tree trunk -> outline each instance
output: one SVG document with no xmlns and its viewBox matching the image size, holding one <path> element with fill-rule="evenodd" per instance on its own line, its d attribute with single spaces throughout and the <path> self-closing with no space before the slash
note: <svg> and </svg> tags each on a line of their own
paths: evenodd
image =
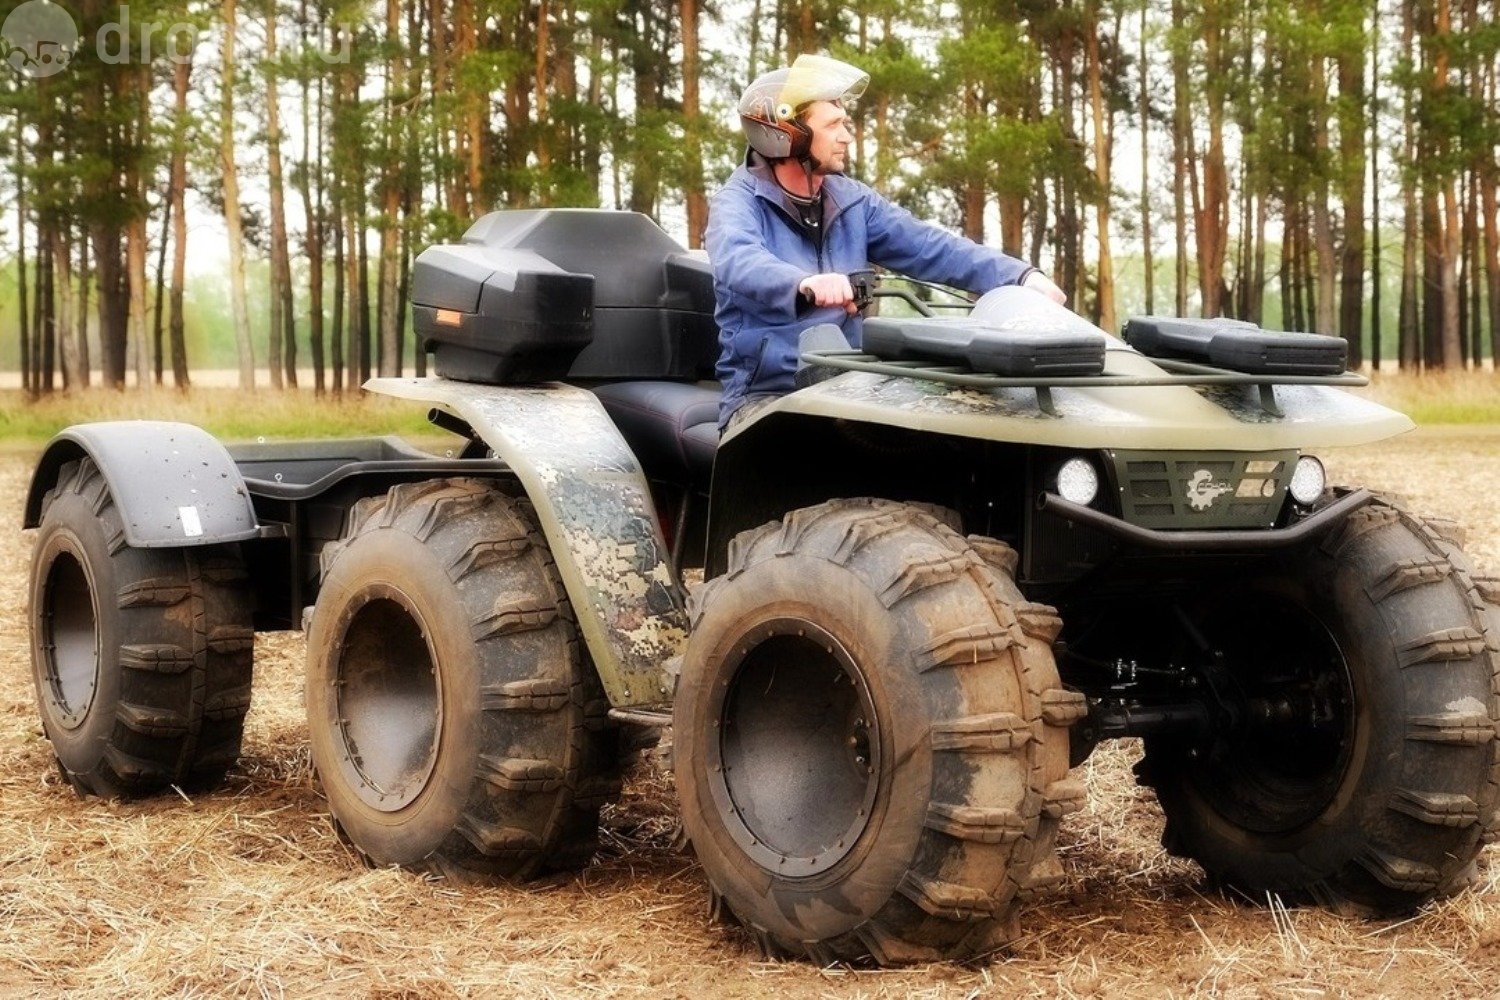
<svg viewBox="0 0 1500 1000">
<path fill-rule="evenodd" d="M 359 310 L 356 316 L 359 346 L 359 387 L 372 375 L 374 322 L 370 308 L 370 277 L 369 252 L 364 219 L 364 179 L 362 171 L 358 189 L 360 193 L 355 203 L 359 222 L 357 229 L 357 269 Z"/>
<path fill-rule="evenodd" d="M 463 119 L 464 127 L 462 148 L 466 170 L 468 211 L 465 215 L 477 216 L 490 211 L 490 200 L 484 186 L 483 164 L 485 127 L 484 122 L 487 95 L 472 84 L 467 84 L 462 88 Z M 479 27 L 476 17 L 474 0 L 455 0 L 455 29 L 457 35 L 454 56 L 459 63 L 478 52 Z"/>
<path fill-rule="evenodd" d="M 1465 174 L 1466 189 L 1462 214 L 1462 267 L 1460 280 L 1461 296 L 1461 328 L 1463 332 L 1466 359 L 1477 370 L 1483 355 L 1481 297 L 1482 281 L 1478 280 L 1476 272 L 1479 268 L 1479 255 L 1477 170 L 1469 170 Z"/>
<path fill-rule="evenodd" d="M 39 224 L 37 244 L 37 286 L 34 304 L 33 325 L 34 340 L 32 355 L 37 366 L 32 388 L 36 394 L 49 395 L 54 391 L 55 331 L 55 301 L 53 271 L 55 232 L 51 224 Z"/>
<path fill-rule="evenodd" d="M 1443 326 L 1444 303 L 1442 266 L 1443 240 L 1441 221 L 1440 195 L 1431 179 L 1424 179 L 1421 192 L 1422 238 L 1422 272 L 1423 292 L 1422 301 L 1423 365 L 1429 368 L 1442 368 L 1445 333 Z"/>
<path fill-rule="evenodd" d="M 685 157 L 685 194 L 689 247 L 701 248 L 703 231 L 706 227 L 708 206 L 703 177 L 701 140 L 699 79 L 700 73 L 698 12 L 698 0 L 679 0 L 683 54 L 683 103 L 682 110 L 686 144 Z"/>
<path fill-rule="evenodd" d="M 158 245 L 152 302 L 152 329 L 153 381 L 156 386 L 164 385 L 164 367 L 166 355 L 164 336 L 166 265 L 167 252 L 173 221 L 172 202 L 169 196 L 165 201 L 160 237 Z"/>
<path fill-rule="evenodd" d="M 1221 315 L 1224 266 L 1227 249 L 1229 198 L 1224 146 L 1224 117 L 1225 113 L 1223 31 L 1216 2 L 1205 6 L 1203 33 L 1206 53 L 1205 68 L 1209 142 L 1203 161 L 1202 198 L 1196 216 L 1196 224 L 1202 315 L 1212 317 Z"/>
<path fill-rule="evenodd" d="M 31 318 L 28 308 L 28 286 L 26 249 L 27 213 L 27 192 L 25 182 L 24 145 L 17 135 L 15 146 L 15 167 L 16 187 L 18 300 L 19 312 L 19 355 L 23 390 L 30 394 L 33 387 L 33 370 L 31 346 Z"/>
<path fill-rule="evenodd" d="M 90 292 L 93 282 L 93 278 L 90 266 L 90 241 L 81 237 L 79 241 L 80 261 L 78 272 L 78 280 L 79 294 L 77 311 L 79 364 L 80 371 L 83 373 L 81 387 L 86 389 L 91 383 L 91 357 L 88 333 L 88 322 L 90 303 Z"/>
<path fill-rule="evenodd" d="M 336 397 L 342 395 L 345 382 L 344 331 L 346 293 L 344 288 L 346 276 L 344 228 L 345 222 L 342 213 L 342 196 L 335 185 L 332 203 L 333 226 L 330 234 L 334 250 L 334 279 L 330 351 L 333 378 L 331 384 L 333 393 Z"/>
<path fill-rule="evenodd" d="M 75 289 L 72 265 L 72 243 L 71 224 L 65 222 L 55 231 L 53 243 L 53 282 L 56 293 L 56 318 L 63 385 L 64 390 L 78 390 L 88 387 L 87 373 L 81 370 L 78 342 L 79 332 L 75 325 L 80 317 L 76 310 Z"/>
<path fill-rule="evenodd" d="M 236 0 L 225 0 L 220 4 L 224 25 L 224 36 L 222 44 L 219 155 L 223 181 L 224 211 L 228 234 L 229 276 L 232 314 L 237 350 L 240 388 L 252 391 L 255 386 L 254 353 L 249 320 L 244 262 L 244 250 L 235 149 L 234 122 L 234 100 L 236 25 Z"/>
<path fill-rule="evenodd" d="M 1096 210 L 1097 237 L 1099 248 L 1097 283 L 1097 324 L 1109 333 L 1117 330 L 1113 267 L 1109 232 L 1110 210 L 1112 138 L 1110 129 L 1106 126 L 1102 82 L 1102 70 L 1099 43 L 1098 7 L 1091 3 L 1085 29 L 1086 51 L 1095 161 L 1095 178 L 1099 188 Z"/>
<path fill-rule="evenodd" d="M 1268 210 L 1266 196 L 1256 198 L 1255 217 L 1253 267 L 1253 283 L 1245 319 L 1257 325 L 1262 325 L 1264 313 L 1264 297 L 1267 284 L 1266 271 L 1266 227 Z"/>
<path fill-rule="evenodd" d="M 1315 333 L 1332 336 L 1337 330 L 1335 287 L 1336 265 L 1329 205 L 1329 188 L 1326 172 L 1330 146 L 1327 119 L 1327 85 L 1324 64 L 1321 54 L 1315 54 L 1311 65 L 1312 75 L 1313 132 L 1316 172 L 1313 188 L 1313 236 L 1316 258 L 1316 314 L 1314 320 Z"/>
<path fill-rule="evenodd" d="M 1372 84 L 1367 108 L 1363 109 L 1368 115 L 1370 123 L 1369 144 L 1370 196 L 1370 258 L 1371 286 L 1370 349 L 1369 356 L 1372 372 L 1379 373 L 1383 359 L 1382 328 L 1382 309 L 1381 216 L 1379 154 L 1378 110 L 1380 106 L 1378 62 L 1379 39 L 1378 14 L 1372 21 L 1371 63 L 1374 70 L 1371 74 Z"/>
<path fill-rule="evenodd" d="M 1139 127 L 1141 142 L 1141 175 L 1140 202 L 1144 281 L 1145 310 L 1148 315 L 1155 313 L 1154 286 L 1154 264 L 1152 238 L 1152 222 L 1149 190 L 1150 162 L 1149 67 L 1147 45 L 1149 4 L 1143 3 L 1141 9 L 1138 67 L 1140 75 L 1139 102 Z"/>
<path fill-rule="evenodd" d="M 313 115 L 310 108 L 310 89 L 308 73 L 305 68 L 300 73 L 302 120 L 302 154 L 299 189 L 306 219 L 305 245 L 309 268 L 309 343 L 314 369 L 314 394 L 321 397 L 326 391 L 324 340 L 324 233 L 325 227 L 324 200 L 325 184 L 323 147 L 326 137 L 324 111 L 324 74 L 318 75 L 316 118 L 317 151 L 316 170 L 316 202 L 313 196 L 313 166 L 309 161 Z M 302 0 L 302 19 L 306 22 L 306 0 Z"/>
<path fill-rule="evenodd" d="M 1421 367 L 1424 350 L 1420 322 L 1421 305 L 1418 266 L 1420 230 L 1415 170 L 1402 170 L 1401 175 L 1403 206 L 1401 291 L 1398 318 L 1398 365 L 1403 370 Z M 1408 84 L 1404 89 L 1403 144 L 1405 163 L 1415 164 L 1417 151 L 1415 87 Z M 1413 44 L 1417 0 L 1402 0 L 1402 24 L 1401 52 L 1404 57 L 1414 59 Z"/>
<path fill-rule="evenodd" d="M 132 211 L 126 231 L 129 299 L 129 329 L 127 340 L 135 348 L 137 388 L 147 392 L 152 388 L 154 367 L 151 355 L 151 342 L 147 320 L 147 249 L 148 237 L 144 166 L 147 146 L 149 142 L 147 119 L 149 99 L 150 73 L 149 65 L 129 69 L 127 94 L 135 109 L 130 152 L 125 175 L 126 191 Z"/>
<path fill-rule="evenodd" d="M 399 335 L 397 327 L 397 282 L 400 250 L 401 148 L 397 140 L 400 129 L 398 105 L 406 97 L 396 81 L 405 81 L 400 52 L 400 5 L 398 0 L 386 0 L 386 42 L 388 53 L 386 68 L 386 104 L 381 185 L 382 208 L 381 221 L 378 300 L 380 305 L 378 321 L 379 351 L 378 373 L 382 376 L 399 375 Z M 545 18 L 545 1 L 539 17 Z"/>
<path fill-rule="evenodd" d="M 1187 55 L 1179 50 L 1179 45 L 1174 44 L 1172 51 L 1173 89 L 1173 188 L 1175 255 L 1175 308 L 1177 316 L 1185 316 L 1187 311 L 1188 262 L 1187 257 L 1187 213 L 1185 191 L 1188 133 L 1190 128 L 1189 111 L 1189 84 Z M 1172 24 L 1181 24 L 1184 15 L 1183 0 L 1172 0 Z"/>
<path fill-rule="evenodd" d="M 169 170 L 168 211 L 172 219 L 173 256 L 169 308 L 168 330 L 175 386 L 180 390 L 189 389 L 190 379 L 185 346 L 184 293 L 187 229 L 185 214 L 187 98 L 191 69 L 190 63 L 185 59 L 174 65 L 174 100 L 173 144 Z"/>
<path fill-rule="evenodd" d="M 650 2 L 637 2 L 635 13 L 641 43 L 630 48 L 631 67 L 634 79 L 637 117 L 651 121 L 660 107 L 663 96 L 661 63 L 653 56 L 658 47 L 660 25 Z M 630 210 L 655 217 L 660 189 L 660 151 L 649 146 L 646 130 L 637 128 L 631 138 Z"/>
<path fill-rule="evenodd" d="M 1438 315 L 1440 331 L 1436 364 L 1454 370 L 1462 366 L 1462 344 L 1459 327 L 1459 294 L 1456 265 L 1460 251 L 1457 194 L 1451 172 L 1441 180 L 1441 220 L 1428 235 L 1427 244 L 1436 268 L 1441 307 Z M 1436 0 L 1431 93 L 1434 104 L 1441 105 L 1448 88 L 1449 60 L 1449 44 L 1452 37 L 1450 0 Z M 1433 212 L 1432 221 L 1437 222 L 1437 214 Z"/>
<path fill-rule="evenodd" d="M 1083 241 L 1083 220 L 1079 217 L 1077 184 L 1071 172 L 1065 171 L 1062 176 L 1058 212 L 1058 227 L 1060 231 L 1060 286 L 1077 309 L 1087 301 L 1086 272 L 1081 256 Z M 1080 141 L 1075 129 L 1074 99 L 1075 94 L 1073 38 L 1068 28 L 1060 41 L 1058 64 L 1060 80 L 1059 92 L 1061 124 L 1065 143 L 1078 145 Z"/>
<path fill-rule="evenodd" d="M 279 4 L 274 0 L 267 4 L 265 70 L 268 176 L 271 222 L 271 278 L 269 310 L 270 318 L 270 354 L 268 362 L 273 388 L 296 387 L 295 311 L 290 264 L 290 249 L 286 223 L 279 104 L 279 74 L 277 44 Z"/>
<path fill-rule="evenodd" d="M 1500 172 L 1492 158 L 1482 165 L 1479 176 L 1480 197 L 1483 220 L 1483 251 L 1485 267 L 1491 359 L 1494 370 L 1500 374 L 1500 200 L 1497 196 L 1497 176 Z M 1492 67 L 1492 99 L 1496 96 L 1493 92 L 1494 71 Z"/>
<path fill-rule="evenodd" d="M 131 219 L 126 229 L 127 251 L 127 269 L 129 285 L 129 322 L 128 343 L 134 345 L 137 388 L 148 391 L 152 386 L 153 367 L 146 316 L 147 279 L 146 266 L 147 227 L 145 216 L 137 215 Z"/>
<path fill-rule="evenodd" d="M 405 134 L 406 181 L 402 198 L 402 252 L 398 304 L 398 340 L 404 345 L 409 309 L 412 245 L 417 236 L 418 221 L 423 215 L 423 179 L 425 171 L 420 168 L 420 145 L 418 131 L 418 115 L 407 115 Z M 408 10 L 407 37 L 413 40 L 410 56 L 407 60 L 407 93 L 413 95 L 422 93 L 422 62 L 415 40 L 423 37 L 425 30 L 422 19 L 427 7 L 413 4 Z M 426 377 L 426 358 L 419 338 L 413 338 L 414 373 L 418 377 Z M 402 348 L 398 351 L 397 372 L 404 371 Z M 576 101 L 576 81 L 572 89 L 572 96 Z"/>
<path fill-rule="evenodd" d="M 1364 91 L 1364 51 L 1345 51 L 1338 61 L 1339 87 L 1343 110 L 1340 114 L 1340 156 L 1345 180 L 1342 193 L 1344 242 L 1342 256 L 1339 314 L 1339 332 L 1348 345 L 1348 365 L 1352 370 L 1362 367 L 1365 360 L 1363 347 L 1365 244 L 1365 213 L 1364 184 L 1366 160 L 1364 141 L 1364 122 L 1368 109 Z"/>
</svg>

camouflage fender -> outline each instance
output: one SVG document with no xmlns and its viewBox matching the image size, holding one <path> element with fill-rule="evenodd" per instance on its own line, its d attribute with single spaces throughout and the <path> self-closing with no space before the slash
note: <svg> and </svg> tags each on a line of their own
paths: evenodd
<svg viewBox="0 0 1500 1000">
<path fill-rule="evenodd" d="M 558 384 L 530 387 L 480 385 L 437 378 L 375 378 L 365 384 L 370 391 L 438 406 L 465 421 L 518 476 L 533 504 L 578 619 L 579 626 L 612 706 L 619 707 L 670 702 L 673 684 L 665 662 L 681 653 L 688 631 L 680 588 L 672 575 L 649 489 L 637 460 L 596 398 L 585 390 Z"/>
</svg>

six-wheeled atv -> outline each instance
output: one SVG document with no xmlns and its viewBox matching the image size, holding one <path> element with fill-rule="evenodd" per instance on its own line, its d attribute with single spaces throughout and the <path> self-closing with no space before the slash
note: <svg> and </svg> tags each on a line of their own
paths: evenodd
<svg viewBox="0 0 1500 1000">
<path fill-rule="evenodd" d="M 1166 845 L 1226 884 L 1376 915 L 1401 913 L 1461 886 L 1497 822 L 1500 629 L 1494 585 L 1476 577 L 1454 530 L 1361 489 L 1325 488 L 1315 450 L 1376 441 L 1409 428 L 1406 418 L 1335 388 L 1356 382 L 1326 339 L 1271 335 L 1237 324 L 1134 320 L 1123 343 L 1025 290 L 999 289 L 957 319 L 870 317 L 863 347 L 808 350 L 805 385 L 718 434 L 711 274 L 646 219 L 625 212 L 545 211 L 486 215 L 459 245 L 429 248 L 413 274 L 414 321 L 433 351 L 438 378 L 372 380 L 369 390 L 417 401 L 463 445 L 442 459 L 387 439 L 225 447 L 190 425 L 137 422 L 74 426 L 49 445 L 33 478 L 24 523 L 38 529 L 29 602 L 40 714 L 64 775 L 80 792 L 120 796 L 220 781 L 240 750 L 255 630 L 305 627 L 310 752 L 337 827 L 372 863 L 517 877 L 584 865 L 595 848 L 599 807 L 619 792 L 621 763 L 651 728 L 670 724 L 682 819 L 717 906 L 776 951 L 887 963 L 975 954 L 1005 941 L 1022 900 L 1061 878 L 1053 837 L 1086 792 L 1067 772 L 1105 738 L 1145 737 L 1140 779 L 1155 789 L 1167 817 Z M 706 580 L 684 598 L 683 573 L 701 564 Z"/>
</svg>

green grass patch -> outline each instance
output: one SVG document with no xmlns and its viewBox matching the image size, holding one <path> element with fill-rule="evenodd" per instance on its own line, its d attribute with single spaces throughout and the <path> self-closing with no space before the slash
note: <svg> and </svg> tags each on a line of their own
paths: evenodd
<svg viewBox="0 0 1500 1000">
<path fill-rule="evenodd" d="M 360 393 L 340 399 L 307 393 L 204 388 L 182 393 L 169 389 L 150 392 L 95 390 L 30 400 L 20 391 L 0 391 L 0 440 L 14 443 L 43 442 L 70 424 L 108 420 L 156 420 L 179 421 L 198 425 L 225 442 L 374 436 L 392 434 L 409 438 L 441 438 L 446 436 L 426 420 L 427 407 L 419 403 Z"/>
<path fill-rule="evenodd" d="M 1500 373 L 1485 371 L 1468 372 L 1413 374 L 1382 373 L 1372 378 L 1371 385 L 1356 391 L 1361 395 L 1405 413 L 1420 425 L 1447 424 L 1500 424 Z"/>
</svg>

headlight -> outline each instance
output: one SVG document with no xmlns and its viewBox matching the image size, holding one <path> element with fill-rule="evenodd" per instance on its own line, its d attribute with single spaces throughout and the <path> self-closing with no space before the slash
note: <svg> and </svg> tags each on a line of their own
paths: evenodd
<svg viewBox="0 0 1500 1000">
<path fill-rule="evenodd" d="M 1290 492 L 1295 501 L 1304 506 L 1312 505 L 1322 494 L 1326 483 L 1325 470 L 1319 459 L 1309 455 L 1299 457 L 1295 467 L 1290 485 Z"/>
<path fill-rule="evenodd" d="M 1081 505 L 1089 505 L 1097 496 L 1099 485 L 1098 475 L 1093 465 L 1087 459 L 1075 457 L 1063 463 L 1057 474 L 1057 492 L 1064 500 Z"/>
</svg>

